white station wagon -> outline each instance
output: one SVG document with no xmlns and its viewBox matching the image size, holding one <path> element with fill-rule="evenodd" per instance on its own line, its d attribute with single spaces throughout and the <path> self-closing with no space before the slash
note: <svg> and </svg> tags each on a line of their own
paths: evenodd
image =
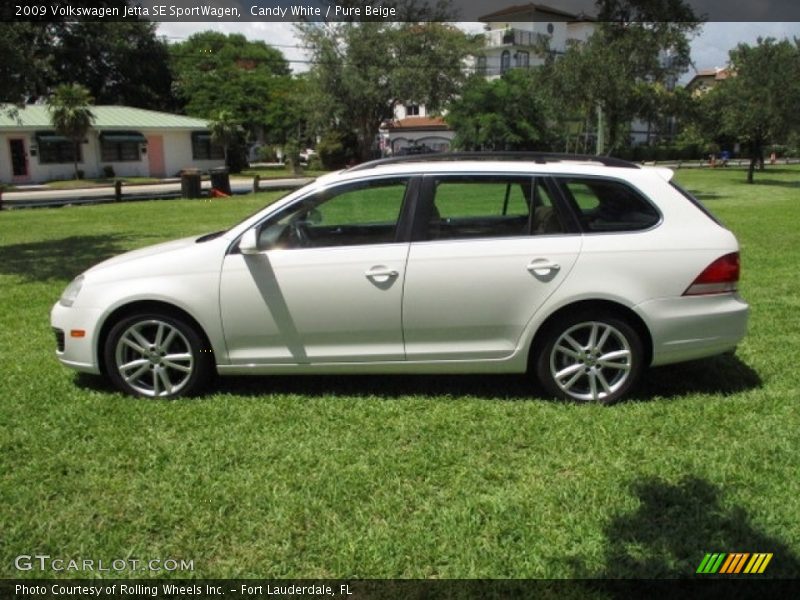
<svg viewBox="0 0 800 600">
<path fill-rule="evenodd" d="M 120 255 L 89 269 L 70 283 L 51 313 L 59 361 L 77 370 L 106 375 L 119 389 L 133 395 L 165 398 L 199 393 L 215 374 L 420 373 L 534 373 L 548 394 L 576 401 L 613 402 L 628 393 L 648 366 L 674 363 L 732 351 L 745 334 L 749 306 L 738 296 L 739 250 L 736 238 L 687 193 L 670 181 L 673 173 L 665 168 L 642 168 L 618 159 L 548 154 L 463 154 L 404 157 L 373 162 L 321 177 L 225 231 L 157 245 Z"/>
</svg>

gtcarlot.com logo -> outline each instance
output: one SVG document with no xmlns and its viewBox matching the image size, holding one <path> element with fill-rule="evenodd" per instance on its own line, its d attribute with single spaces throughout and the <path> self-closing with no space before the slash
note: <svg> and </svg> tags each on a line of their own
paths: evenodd
<svg viewBox="0 0 800 600">
<path fill-rule="evenodd" d="M 143 560 L 132 558 L 120 558 L 111 560 L 78 558 L 74 559 L 60 558 L 39 554 L 35 555 L 20 555 L 15 558 L 14 565 L 17 571 L 87 572 L 111 572 L 144 571 L 160 572 L 193 571 L 194 567 L 193 560 L 162 558 Z"/>
<path fill-rule="evenodd" d="M 771 553 L 707 553 L 701 562 L 696 572 L 698 574 L 763 574 L 774 555 Z"/>
</svg>

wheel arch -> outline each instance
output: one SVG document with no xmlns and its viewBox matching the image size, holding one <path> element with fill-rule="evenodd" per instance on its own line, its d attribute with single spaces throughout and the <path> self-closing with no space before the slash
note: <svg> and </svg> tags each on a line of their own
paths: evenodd
<svg viewBox="0 0 800 600">
<path fill-rule="evenodd" d="M 194 327 L 208 349 L 212 354 L 212 364 L 216 365 L 216 358 L 208 335 L 198 320 L 185 310 L 168 302 L 156 300 L 138 300 L 119 306 L 106 316 L 100 329 L 95 349 L 94 349 L 101 372 L 106 373 L 106 368 L 104 354 L 104 349 L 108 336 L 115 324 L 122 319 L 135 314 L 146 312 L 157 312 L 185 320 L 190 325 Z"/>
<path fill-rule="evenodd" d="M 601 299 L 588 299 L 574 302 L 561 307 L 548 316 L 538 328 L 529 347 L 528 360 L 528 370 L 535 364 L 536 357 L 545 343 L 548 332 L 553 325 L 566 316 L 577 313 L 592 311 L 600 311 L 607 314 L 611 314 L 628 322 L 640 336 L 645 355 L 644 365 L 650 365 L 653 355 L 653 343 L 651 334 L 646 324 L 638 314 L 629 307 L 614 301 Z"/>
</svg>

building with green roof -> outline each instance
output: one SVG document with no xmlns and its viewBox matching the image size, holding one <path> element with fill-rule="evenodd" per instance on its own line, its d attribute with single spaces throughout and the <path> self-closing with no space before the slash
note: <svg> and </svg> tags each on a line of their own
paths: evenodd
<svg viewBox="0 0 800 600">
<path fill-rule="evenodd" d="M 78 166 L 87 178 L 109 176 L 123 176 L 163 177 L 176 175 L 185 168 L 197 168 L 204 170 L 222 165 L 224 161 L 222 149 L 212 144 L 207 120 L 161 112 L 122 106 L 91 106 L 94 117 L 93 127 L 80 147 Z M 0 105 L 0 181 L 22 184 L 72 178 L 74 145 L 54 130 L 47 107 L 43 105 L 31 105 L 14 109 L 9 105 Z"/>
</svg>

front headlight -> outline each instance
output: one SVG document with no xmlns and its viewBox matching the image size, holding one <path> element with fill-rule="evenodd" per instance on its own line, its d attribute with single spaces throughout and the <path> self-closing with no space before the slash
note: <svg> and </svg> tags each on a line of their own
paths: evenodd
<svg viewBox="0 0 800 600">
<path fill-rule="evenodd" d="M 59 299 L 59 303 L 63 306 L 68 307 L 72 306 L 80 291 L 83 284 L 84 276 L 80 275 L 73 279 L 66 288 Z"/>
</svg>

